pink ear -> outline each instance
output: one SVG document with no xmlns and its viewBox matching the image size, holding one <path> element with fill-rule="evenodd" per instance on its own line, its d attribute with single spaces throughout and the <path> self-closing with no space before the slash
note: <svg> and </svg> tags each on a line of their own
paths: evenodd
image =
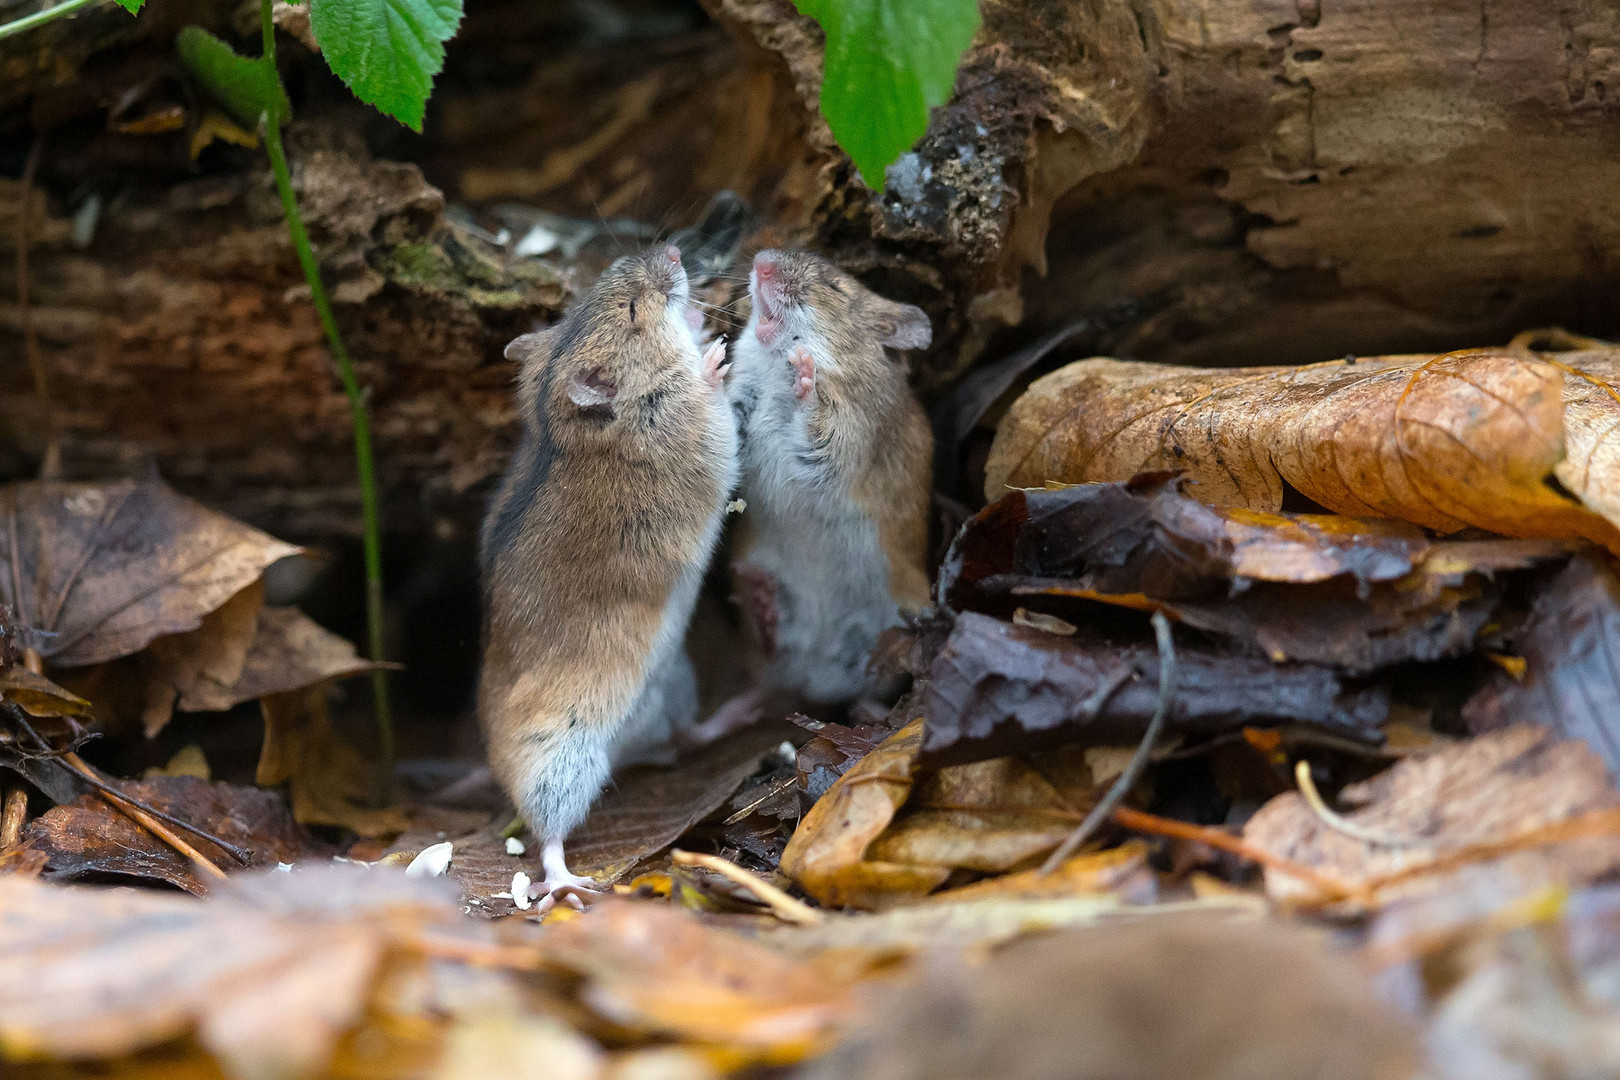
<svg viewBox="0 0 1620 1080">
<path fill-rule="evenodd" d="M 931 343 L 932 335 L 931 324 L 926 313 L 916 306 L 904 304 L 894 304 L 892 311 L 885 314 L 893 321 L 893 330 L 881 339 L 881 345 L 897 349 L 916 349 L 925 348 Z"/>
<path fill-rule="evenodd" d="M 550 346 L 550 340 L 554 335 L 556 326 L 518 336 L 505 347 L 504 356 L 509 360 L 520 362 L 545 353 Z"/>
<path fill-rule="evenodd" d="M 600 367 L 595 367 L 586 372 L 576 372 L 571 378 L 568 388 L 568 396 L 571 401 L 582 408 L 595 408 L 612 404 L 617 394 L 617 386 L 612 380 L 606 377 Z"/>
</svg>

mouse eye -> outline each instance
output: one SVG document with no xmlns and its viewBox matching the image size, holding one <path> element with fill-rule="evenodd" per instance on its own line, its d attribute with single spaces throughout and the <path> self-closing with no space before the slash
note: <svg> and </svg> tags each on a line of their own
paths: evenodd
<svg viewBox="0 0 1620 1080">
<path fill-rule="evenodd" d="M 633 299 L 628 302 L 628 313 L 630 321 L 634 323 L 636 316 L 636 301 Z"/>
<path fill-rule="evenodd" d="M 845 291 L 842 285 L 837 280 L 828 280 L 827 285 L 836 293 L 840 295 L 844 295 Z"/>
</svg>

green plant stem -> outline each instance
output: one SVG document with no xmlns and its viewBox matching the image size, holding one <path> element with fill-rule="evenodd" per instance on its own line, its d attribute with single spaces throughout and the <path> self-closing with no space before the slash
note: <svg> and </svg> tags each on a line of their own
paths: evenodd
<svg viewBox="0 0 1620 1080">
<path fill-rule="evenodd" d="M 29 15 L 0 25 L 0 40 L 26 31 L 83 8 L 88 7 L 100 2 L 100 0 L 65 0 L 63 2 Z"/>
<path fill-rule="evenodd" d="M 332 311 L 297 203 L 277 121 L 267 115 L 263 124 L 265 144 L 291 238 L 350 405 L 358 475 L 361 491 L 369 651 L 371 661 L 380 664 L 385 660 L 380 523 L 366 394 L 358 381 Z M 391 793 L 395 752 L 386 671 L 380 667 L 371 672 L 381 759 L 381 795 L 385 802 Z M 271 0 L 261 0 L 264 55 L 269 63 L 274 63 L 274 30 Z"/>
</svg>

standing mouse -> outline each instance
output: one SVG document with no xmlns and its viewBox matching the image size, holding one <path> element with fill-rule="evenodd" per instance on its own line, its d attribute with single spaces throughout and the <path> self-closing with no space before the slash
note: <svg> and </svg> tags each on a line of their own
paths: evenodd
<svg viewBox="0 0 1620 1080">
<path fill-rule="evenodd" d="M 697 704 L 696 681 L 682 642 L 738 471 L 736 422 L 724 389 L 724 341 L 701 351 L 688 312 L 688 280 L 677 248 L 669 247 L 618 259 L 554 327 L 513 341 L 506 355 L 522 362 L 517 395 L 524 425 L 521 442 L 483 524 L 480 547 L 487 613 L 478 709 L 494 773 L 542 842 L 541 912 L 563 898 L 578 908 L 594 883 L 567 870 L 563 842 L 596 800 L 620 751 L 692 720 Z"/>
<path fill-rule="evenodd" d="M 925 414 L 909 389 L 904 365 L 886 351 L 927 347 L 932 328 L 922 309 L 879 297 L 832 263 L 808 252 L 767 250 L 755 256 L 750 279 L 752 314 L 734 349 L 735 394 L 741 416 L 744 513 L 739 523 L 733 570 L 739 597 L 766 659 L 754 705 L 785 692 L 812 703 L 843 704 L 870 689 L 866 665 L 879 633 L 929 602 L 926 551 L 933 440 Z M 739 721 L 738 704 L 728 703 L 714 719 L 717 728 Z"/>
</svg>

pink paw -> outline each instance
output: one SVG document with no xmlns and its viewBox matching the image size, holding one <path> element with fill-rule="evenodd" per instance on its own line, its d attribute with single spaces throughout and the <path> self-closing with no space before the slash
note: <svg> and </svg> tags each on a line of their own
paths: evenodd
<svg viewBox="0 0 1620 1080">
<path fill-rule="evenodd" d="M 602 889 L 594 880 L 565 872 L 562 876 L 548 879 L 531 890 L 539 893 L 538 915 L 545 915 L 561 901 L 581 912 L 588 905 L 601 897 Z"/>
<path fill-rule="evenodd" d="M 703 378 L 712 389 L 717 390 L 721 388 L 731 366 L 725 362 L 726 353 L 724 337 L 715 339 L 708 347 L 703 356 Z"/>
<path fill-rule="evenodd" d="M 800 347 L 789 358 L 789 362 L 794 371 L 794 392 L 797 399 L 803 401 L 813 392 L 815 383 L 815 364 L 813 358 L 807 349 Z"/>
</svg>

